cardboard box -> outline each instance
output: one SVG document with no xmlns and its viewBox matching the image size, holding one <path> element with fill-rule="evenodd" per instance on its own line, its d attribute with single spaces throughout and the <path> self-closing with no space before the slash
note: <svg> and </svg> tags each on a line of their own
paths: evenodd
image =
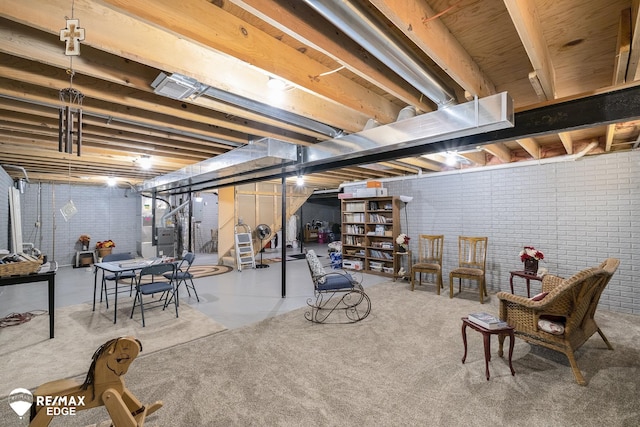
<svg viewBox="0 0 640 427">
<path fill-rule="evenodd" d="M 379 181 L 368 181 L 366 185 L 368 189 L 369 188 L 382 188 L 382 183 Z"/>
<path fill-rule="evenodd" d="M 363 268 L 363 262 L 360 260 L 350 260 L 346 259 L 342 261 L 342 265 L 344 269 L 362 270 Z"/>
</svg>

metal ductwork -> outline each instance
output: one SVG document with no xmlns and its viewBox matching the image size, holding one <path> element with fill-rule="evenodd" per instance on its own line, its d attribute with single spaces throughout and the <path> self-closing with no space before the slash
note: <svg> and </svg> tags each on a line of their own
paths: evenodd
<svg viewBox="0 0 640 427">
<path fill-rule="evenodd" d="M 190 77 L 174 73 L 169 76 L 161 72 L 151 84 L 156 94 L 179 100 L 186 99 L 193 95 L 209 97 L 256 113 L 268 117 L 282 121 L 292 125 L 307 129 L 332 138 L 338 137 L 343 134 L 343 130 L 337 129 L 325 124 L 257 101 L 203 84 Z"/>
<path fill-rule="evenodd" d="M 207 160 L 186 167 L 165 175 L 148 180 L 139 186 L 141 192 L 154 190 L 161 191 L 177 188 L 186 188 L 191 187 L 195 192 L 197 185 L 204 182 L 221 181 L 231 177 L 247 174 L 258 177 L 265 170 L 278 169 L 287 164 L 293 163 L 299 158 L 298 149 L 296 145 L 268 138 L 261 140 L 227 152 Z"/>
<path fill-rule="evenodd" d="M 307 4 L 370 53 L 392 69 L 400 76 L 430 99 L 440 107 L 444 107 L 456 103 L 455 93 L 436 75 L 426 68 L 415 54 L 405 47 L 374 17 L 363 7 L 350 0 L 303 0 Z"/>
<path fill-rule="evenodd" d="M 330 169 L 331 164 L 343 162 L 356 162 L 361 156 L 375 154 L 382 156 L 389 152 L 400 149 L 426 145 L 440 141 L 512 127 L 514 119 L 513 104 L 507 92 L 498 94 L 398 121 L 390 124 L 371 128 L 360 132 L 302 147 L 276 140 L 266 139 L 228 152 L 169 174 L 144 182 L 142 189 L 177 193 L 234 184 L 239 181 L 267 179 L 276 175 L 284 176 L 322 165 Z"/>
</svg>

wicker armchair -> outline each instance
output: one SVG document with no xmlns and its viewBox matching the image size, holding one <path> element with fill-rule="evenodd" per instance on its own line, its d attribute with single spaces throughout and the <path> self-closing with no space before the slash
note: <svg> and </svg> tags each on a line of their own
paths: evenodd
<svg viewBox="0 0 640 427">
<path fill-rule="evenodd" d="M 500 318 L 515 328 L 515 335 L 532 344 L 540 345 L 566 354 L 577 382 L 581 385 L 587 384 L 577 365 L 574 352 L 597 331 L 609 349 L 613 350 L 611 345 L 595 321 L 594 316 L 601 294 L 615 272 L 619 264 L 619 259 L 609 258 L 598 267 L 586 269 L 577 273 L 568 279 L 563 279 L 549 274 L 543 278 L 542 291 L 549 293 L 538 301 L 501 291 L 497 295 L 500 301 Z M 564 332 L 560 334 L 553 334 L 542 330 L 538 325 L 541 318 L 552 318 L 564 323 Z M 499 353 L 502 353 L 504 337 L 499 338 Z"/>
</svg>

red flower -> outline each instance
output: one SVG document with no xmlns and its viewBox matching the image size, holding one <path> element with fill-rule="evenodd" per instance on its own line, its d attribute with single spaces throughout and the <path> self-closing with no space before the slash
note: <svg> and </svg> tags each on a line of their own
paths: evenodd
<svg viewBox="0 0 640 427">
<path fill-rule="evenodd" d="M 533 259 L 540 260 L 544 259 L 544 254 L 540 251 L 536 250 L 534 247 L 530 246 L 525 246 L 523 250 L 519 254 L 522 262 L 523 262 L 528 259 Z"/>
</svg>

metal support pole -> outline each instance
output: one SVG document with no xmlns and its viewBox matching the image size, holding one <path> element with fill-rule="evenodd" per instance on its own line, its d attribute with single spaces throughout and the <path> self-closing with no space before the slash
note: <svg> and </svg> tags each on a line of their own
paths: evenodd
<svg viewBox="0 0 640 427">
<path fill-rule="evenodd" d="M 286 231 L 286 187 L 286 177 L 282 175 L 281 204 L 282 202 L 281 211 L 282 211 L 281 218 L 282 239 L 281 246 L 281 256 L 282 260 L 281 265 L 281 294 L 282 298 L 286 298 L 286 244 L 287 240 Z"/>
</svg>

